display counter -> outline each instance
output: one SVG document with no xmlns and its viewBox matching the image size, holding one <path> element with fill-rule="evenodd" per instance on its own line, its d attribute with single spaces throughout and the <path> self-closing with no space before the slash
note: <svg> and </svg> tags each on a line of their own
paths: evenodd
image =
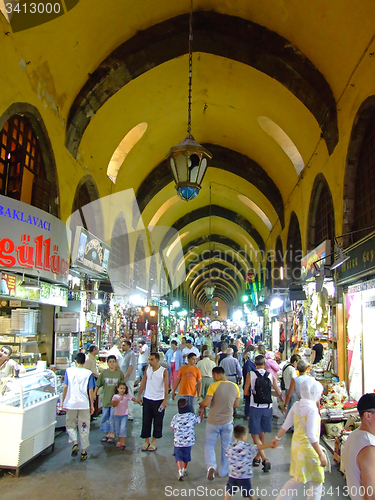
<svg viewBox="0 0 375 500">
<path fill-rule="evenodd" d="M 49 370 L 39 371 L 35 370 L 18 378 L 7 377 L 0 381 L 0 434 L 2 446 L 0 448 L 0 468 L 16 469 L 16 478 L 19 474 L 19 468 L 44 451 L 49 447 L 54 448 L 54 435 L 56 419 L 56 404 L 58 397 L 56 391 L 56 376 L 54 372 Z"/>
</svg>

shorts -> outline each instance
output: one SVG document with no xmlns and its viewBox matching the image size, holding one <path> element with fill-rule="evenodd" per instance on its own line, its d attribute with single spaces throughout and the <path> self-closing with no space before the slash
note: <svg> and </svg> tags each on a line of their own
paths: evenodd
<svg viewBox="0 0 375 500">
<path fill-rule="evenodd" d="M 255 435 L 260 434 L 264 432 L 272 432 L 272 404 L 269 408 L 257 408 L 250 405 L 249 424 L 249 430 L 250 434 Z"/>
<path fill-rule="evenodd" d="M 174 453 L 173 454 L 175 457 L 176 462 L 180 461 L 186 463 L 191 461 L 191 446 L 183 447 L 176 447 L 175 445 L 174 449 Z"/>
<path fill-rule="evenodd" d="M 254 495 L 254 489 L 253 491 L 250 478 L 244 479 L 238 479 L 229 477 L 226 487 L 226 494 L 233 495 L 239 492 L 241 493 L 243 498 L 248 498 Z"/>
</svg>

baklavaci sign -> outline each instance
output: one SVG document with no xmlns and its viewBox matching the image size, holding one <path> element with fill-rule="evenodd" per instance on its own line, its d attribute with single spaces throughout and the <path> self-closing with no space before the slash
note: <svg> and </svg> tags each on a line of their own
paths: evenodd
<svg viewBox="0 0 375 500">
<path fill-rule="evenodd" d="M 62 221 L 46 212 L 25 203 L 0 195 L 0 268 L 4 270 L 8 269 L 46 279 L 53 282 L 68 285 L 68 280 L 70 245 L 70 231 Z"/>
</svg>

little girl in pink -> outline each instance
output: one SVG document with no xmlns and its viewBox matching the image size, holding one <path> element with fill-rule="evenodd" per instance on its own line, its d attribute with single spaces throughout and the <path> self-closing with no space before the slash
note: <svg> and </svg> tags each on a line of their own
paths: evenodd
<svg viewBox="0 0 375 500">
<path fill-rule="evenodd" d="M 130 400 L 137 403 L 137 400 L 128 394 L 128 388 L 125 382 L 119 382 L 115 389 L 115 394 L 112 399 L 112 406 L 115 407 L 114 418 L 114 427 L 115 433 L 118 439 L 117 447 L 123 450 L 126 448 L 125 441 L 127 435 L 126 430 L 127 430 L 128 410 L 128 403 Z"/>
</svg>

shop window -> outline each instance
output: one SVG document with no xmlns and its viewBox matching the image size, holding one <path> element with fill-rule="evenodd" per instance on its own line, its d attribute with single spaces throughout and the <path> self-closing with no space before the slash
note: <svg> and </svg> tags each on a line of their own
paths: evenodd
<svg viewBox="0 0 375 500">
<path fill-rule="evenodd" d="M 356 175 L 355 188 L 355 206 L 354 213 L 355 217 L 353 231 L 359 231 L 353 235 L 353 242 L 357 241 L 365 236 L 374 230 L 375 216 L 375 126 L 375 116 L 374 116 L 366 131 L 363 141 Z M 365 229 L 372 227 L 372 229 Z"/>
<path fill-rule="evenodd" d="M 334 208 L 331 193 L 328 185 L 323 175 L 319 174 L 315 180 L 311 198 L 309 214 L 309 225 L 308 244 L 309 250 L 316 248 L 321 243 L 326 240 L 334 241 L 335 233 Z"/>
<path fill-rule="evenodd" d="M 28 119 L 23 116 L 19 116 L 15 115 L 6 122 L 0 133 L 0 194 L 4 195 L 31 205 L 50 213 L 50 199 L 51 185 L 47 179 L 46 170 L 40 147 L 32 126 Z"/>
</svg>

